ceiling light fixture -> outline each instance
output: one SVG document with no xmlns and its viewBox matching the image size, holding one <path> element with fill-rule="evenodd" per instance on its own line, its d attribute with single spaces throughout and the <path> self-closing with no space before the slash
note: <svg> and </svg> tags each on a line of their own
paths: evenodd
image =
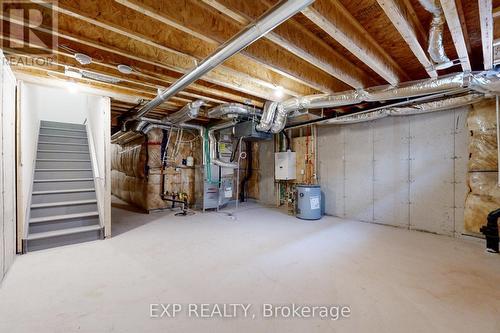
<svg viewBox="0 0 500 333">
<path fill-rule="evenodd" d="M 74 56 L 77 61 L 81 64 L 84 65 L 88 65 L 92 63 L 92 59 L 90 56 L 80 53 L 76 53 Z"/>
<path fill-rule="evenodd" d="M 274 91 L 274 95 L 278 98 L 282 98 L 284 95 L 284 91 L 283 87 L 279 86 L 276 86 Z"/>
<path fill-rule="evenodd" d="M 73 69 L 66 67 L 64 73 L 64 75 L 71 78 L 80 79 L 82 78 L 82 73 L 77 69 Z"/>
<path fill-rule="evenodd" d="M 78 86 L 76 82 L 71 81 L 69 82 L 68 83 L 67 88 L 70 93 L 74 94 L 78 92 Z"/>
<path fill-rule="evenodd" d="M 132 73 L 133 69 L 129 66 L 122 64 L 121 64 L 117 66 L 118 71 L 122 73 L 122 74 L 126 74 L 128 75 Z"/>
</svg>

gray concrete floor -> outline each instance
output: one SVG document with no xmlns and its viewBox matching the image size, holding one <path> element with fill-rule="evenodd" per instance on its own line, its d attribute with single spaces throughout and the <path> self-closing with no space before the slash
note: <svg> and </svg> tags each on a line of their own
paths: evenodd
<svg viewBox="0 0 500 333">
<path fill-rule="evenodd" d="M 113 225 L 116 236 L 109 240 L 86 243 L 31 253 L 18 257 L 0 288 L 0 332 L 338 332 L 500 332 L 500 256 L 485 254 L 482 242 L 462 240 L 395 228 L 326 217 L 320 221 L 309 222 L 296 219 L 279 210 L 247 204 L 232 217 L 222 213 L 201 213 L 188 217 L 175 217 L 171 211 L 144 215 L 129 209 L 115 200 L 113 211 Z M 150 319 L 149 312 L 150 303 L 251 303 L 257 318 L 217 319 L 194 319 L 183 316 L 172 319 Z M 314 319 L 260 319 L 260 306 L 265 303 L 282 304 L 338 304 L 351 306 L 351 317 L 337 321 Z"/>
</svg>

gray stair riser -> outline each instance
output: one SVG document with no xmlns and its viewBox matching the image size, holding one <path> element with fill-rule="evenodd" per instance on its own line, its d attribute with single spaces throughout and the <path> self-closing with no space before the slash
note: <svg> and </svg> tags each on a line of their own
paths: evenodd
<svg viewBox="0 0 500 333">
<path fill-rule="evenodd" d="M 34 234 L 38 233 L 65 229 L 81 227 L 95 225 L 99 224 L 99 217 L 85 217 L 83 218 L 78 218 L 62 220 L 45 222 L 29 224 L 29 233 Z"/>
<path fill-rule="evenodd" d="M 37 191 L 60 190 L 80 189 L 85 188 L 94 188 L 94 180 L 87 180 L 85 181 L 78 181 L 58 182 L 41 182 L 43 183 L 35 182 L 33 185 L 33 191 Z"/>
<path fill-rule="evenodd" d="M 36 163 L 36 169 L 89 169 L 92 167 L 90 161 L 43 161 L 37 160 Z"/>
<path fill-rule="evenodd" d="M 57 128 L 70 129 L 85 130 L 85 125 L 81 124 L 64 123 L 48 121 L 41 121 L 41 127 L 48 127 Z"/>
<path fill-rule="evenodd" d="M 41 141 L 38 145 L 38 150 L 46 150 L 63 151 L 61 152 L 68 151 L 80 151 L 87 152 L 89 151 L 88 146 L 89 145 L 65 145 L 54 143 L 43 143 L 46 142 L 53 142 L 51 141 Z"/>
<path fill-rule="evenodd" d="M 87 138 L 79 138 L 60 136 L 50 136 L 40 135 L 39 137 L 39 141 L 42 142 L 66 143 L 72 143 L 87 144 Z"/>
<path fill-rule="evenodd" d="M 58 129 L 50 128 L 40 128 L 40 134 L 56 135 L 71 136 L 86 138 L 88 134 L 84 131 L 80 130 L 78 130 Z"/>
<path fill-rule="evenodd" d="M 42 179 L 40 180 L 49 179 L 63 179 L 86 178 L 92 178 L 93 176 L 92 172 L 93 171 L 90 170 L 86 171 L 35 171 L 35 175 L 34 179 Z"/>
<path fill-rule="evenodd" d="M 55 247 L 96 240 L 100 239 L 100 231 L 98 230 L 96 231 L 91 231 L 74 234 L 59 236 L 51 237 L 42 239 L 32 240 L 27 240 L 27 252 L 51 248 Z"/>
<path fill-rule="evenodd" d="M 75 214 L 90 213 L 95 214 L 98 210 L 97 202 L 68 204 L 69 202 L 87 200 L 96 201 L 93 177 L 85 125 L 42 121 L 39 135 L 35 168 L 33 188 L 30 211 L 30 219 L 45 218 L 49 221 L 41 222 L 30 222 L 28 230 L 27 251 L 33 251 L 88 241 L 100 239 L 101 235 L 98 215 L 77 217 L 55 220 L 53 218 Z M 37 204 L 57 204 L 57 206 L 45 207 L 36 207 Z M 48 193 L 36 194 L 45 191 L 64 191 L 61 193 Z M 58 181 L 39 182 L 39 180 L 56 180 Z M 92 189 L 89 191 L 78 191 L 81 189 Z M 39 239 L 29 239 L 38 237 L 46 237 Z M 67 233 L 67 235 L 56 235 L 61 233 Z M 86 177 L 88 180 L 78 180 Z M 75 190 L 78 192 L 63 192 Z"/>
<path fill-rule="evenodd" d="M 59 151 L 61 152 L 52 152 L 38 151 L 37 154 L 37 159 L 67 159 L 86 160 L 90 160 L 90 155 L 88 151 L 76 152 L 78 153 Z"/>
<path fill-rule="evenodd" d="M 96 195 L 95 192 L 77 192 L 75 193 L 66 193 L 46 194 L 32 195 L 32 204 L 47 203 L 52 203 L 64 201 L 70 201 L 85 200 L 96 199 Z"/>
<path fill-rule="evenodd" d="M 90 204 L 83 204 L 64 206 L 51 207 L 37 208 L 31 208 L 30 213 L 30 218 L 34 218 L 43 217 L 63 215 L 70 214 L 81 213 L 94 212 L 98 210 L 97 203 L 92 203 Z"/>
</svg>

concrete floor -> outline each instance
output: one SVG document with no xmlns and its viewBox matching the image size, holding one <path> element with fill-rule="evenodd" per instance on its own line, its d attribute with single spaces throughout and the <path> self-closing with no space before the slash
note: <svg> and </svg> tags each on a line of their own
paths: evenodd
<svg viewBox="0 0 500 333">
<path fill-rule="evenodd" d="M 142 215 L 115 201 L 113 212 L 115 238 L 37 252 L 18 257 L 0 288 L 0 332 L 200 332 L 496 332 L 500 332 L 500 255 L 485 255 L 483 242 L 460 240 L 418 232 L 328 217 L 316 222 L 302 221 L 288 216 L 281 211 L 248 204 L 232 217 L 221 213 L 198 214 L 188 217 L 176 217 L 170 212 Z M 217 319 L 192 319 L 184 315 L 176 318 L 150 319 L 149 312 L 150 303 L 251 303 L 257 318 Z M 263 303 L 325 305 L 349 305 L 352 317 L 336 321 L 316 319 L 260 319 L 260 308 Z"/>
</svg>

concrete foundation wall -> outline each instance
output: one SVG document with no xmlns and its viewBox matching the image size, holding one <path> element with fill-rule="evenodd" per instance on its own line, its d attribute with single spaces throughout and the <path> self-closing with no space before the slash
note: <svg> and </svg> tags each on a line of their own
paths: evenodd
<svg viewBox="0 0 500 333">
<path fill-rule="evenodd" d="M 469 108 L 465 108 L 406 117 L 391 117 L 372 122 L 338 126 L 320 126 L 318 131 L 319 181 L 326 198 L 326 213 L 336 216 L 369 222 L 391 225 L 452 236 L 462 233 L 464 224 L 463 217 L 465 198 L 468 191 L 466 181 L 468 156 L 466 119 Z"/>
</svg>

